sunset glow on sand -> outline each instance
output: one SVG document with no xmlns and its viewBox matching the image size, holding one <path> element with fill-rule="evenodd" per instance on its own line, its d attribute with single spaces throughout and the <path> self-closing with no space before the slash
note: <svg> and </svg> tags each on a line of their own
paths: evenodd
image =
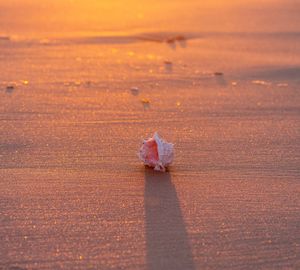
<svg viewBox="0 0 300 270">
<path fill-rule="evenodd" d="M 0 270 L 51 269 L 145 269 L 149 270 L 170 269 L 299 269 L 300 177 L 300 95 L 300 2 L 296 0 L 231 1 L 165 0 L 90 1 L 76 0 L 0 0 L 0 255 Z M 167 143 L 160 149 L 163 141 L 150 139 L 156 131 Z"/>
</svg>

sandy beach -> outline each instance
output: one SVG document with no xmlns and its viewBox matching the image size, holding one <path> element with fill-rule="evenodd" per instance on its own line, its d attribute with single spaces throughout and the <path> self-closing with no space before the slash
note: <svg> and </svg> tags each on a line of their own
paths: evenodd
<svg viewBox="0 0 300 270">
<path fill-rule="evenodd" d="M 248 3 L 241 1 L 214 1 L 204 4 L 199 1 L 154 1 L 151 5 L 146 1 L 91 1 L 87 5 L 80 1 L 0 1 L 0 266 L 0 270 L 77 269 L 280 269 L 291 270 L 300 268 L 300 63 L 300 1 L 269 1 Z M 144 167 L 137 154 L 143 139 L 151 137 L 155 131 L 175 145 L 175 161 L 165 174 Z"/>
</svg>

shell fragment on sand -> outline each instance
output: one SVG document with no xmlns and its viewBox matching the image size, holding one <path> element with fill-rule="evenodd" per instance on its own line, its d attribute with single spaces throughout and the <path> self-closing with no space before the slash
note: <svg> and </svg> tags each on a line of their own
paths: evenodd
<svg viewBox="0 0 300 270">
<path fill-rule="evenodd" d="M 166 171 L 166 168 L 171 164 L 173 160 L 174 154 L 173 144 L 165 141 L 160 138 L 157 132 L 155 132 L 152 138 L 145 140 L 144 141 L 140 149 L 139 156 L 139 158 L 143 161 L 144 165 L 154 168 L 154 170 L 161 171 Z"/>
<path fill-rule="evenodd" d="M 261 80 L 254 80 L 253 79 L 252 84 L 264 86 L 270 86 L 271 84 L 271 82 L 269 82 Z"/>
<path fill-rule="evenodd" d="M 137 87 L 132 87 L 131 90 L 132 95 L 136 96 L 139 95 L 139 88 Z"/>
</svg>

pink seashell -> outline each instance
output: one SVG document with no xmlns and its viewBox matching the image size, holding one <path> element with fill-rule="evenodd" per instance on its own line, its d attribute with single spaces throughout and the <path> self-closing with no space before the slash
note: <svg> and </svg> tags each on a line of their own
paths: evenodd
<svg viewBox="0 0 300 270">
<path fill-rule="evenodd" d="M 174 154 L 173 145 L 172 143 L 168 143 L 161 139 L 156 131 L 152 138 L 147 139 L 149 140 L 144 140 L 143 144 L 140 149 L 139 156 L 139 157 L 144 163 L 146 165 L 155 169 L 153 170 L 162 171 L 166 171 L 166 167 L 170 165 L 172 163 Z"/>
</svg>

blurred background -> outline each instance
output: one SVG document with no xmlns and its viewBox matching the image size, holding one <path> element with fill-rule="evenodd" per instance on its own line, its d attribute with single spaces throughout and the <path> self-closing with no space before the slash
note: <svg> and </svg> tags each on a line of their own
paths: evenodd
<svg viewBox="0 0 300 270">
<path fill-rule="evenodd" d="M 294 32 L 299 30 L 300 20 L 299 12 L 300 6 L 300 1 L 294 0 L 266 0 L 262 1 L 232 0 L 214 0 L 206 1 L 190 0 L 186 1 L 176 0 L 155 0 L 151 1 L 143 0 L 112 0 L 108 1 L 102 0 L 47 0 L 43 1 L 35 0 L 0 0 L 0 34 L 37 35 L 54 35 L 77 34 L 90 32 L 94 33 L 115 31 L 122 32 L 167 31 L 186 31 L 207 32 L 214 31 L 237 32 Z"/>
</svg>

